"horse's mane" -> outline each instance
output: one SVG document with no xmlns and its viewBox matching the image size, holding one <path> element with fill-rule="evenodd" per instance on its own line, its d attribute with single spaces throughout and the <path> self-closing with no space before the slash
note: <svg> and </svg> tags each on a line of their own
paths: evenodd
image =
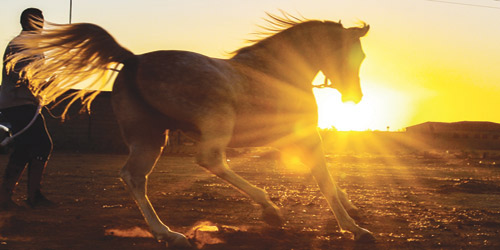
<svg viewBox="0 0 500 250">
<path fill-rule="evenodd" d="M 306 18 L 302 16 L 296 16 L 288 13 L 280 9 L 281 16 L 273 14 L 266 12 L 267 18 L 264 18 L 267 24 L 263 26 L 258 24 L 258 26 L 261 30 L 257 32 L 252 33 L 258 37 L 254 39 L 247 39 L 248 45 L 239 49 L 230 53 L 233 55 L 236 55 L 250 50 L 259 44 L 267 40 L 271 37 L 283 31 L 300 24 L 308 22 L 319 22 L 323 23 L 325 21 L 310 19 Z M 339 21 L 338 23 L 329 21 L 329 23 L 337 25 L 341 28 L 343 27 Z"/>
<path fill-rule="evenodd" d="M 280 16 L 266 12 L 267 18 L 264 18 L 267 24 L 265 26 L 259 25 L 258 27 L 263 30 L 253 33 L 259 37 L 261 38 L 255 39 L 250 39 L 246 41 L 256 43 L 265 39 L 273 35 L 296 25 L 308 21 L 312 21 L 302 16 L 297 17 L 281 10 L 282 16 Z"/>
</svg>

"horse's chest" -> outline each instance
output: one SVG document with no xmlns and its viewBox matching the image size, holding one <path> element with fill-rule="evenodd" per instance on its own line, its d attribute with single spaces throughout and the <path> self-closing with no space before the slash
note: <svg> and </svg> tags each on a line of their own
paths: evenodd
<svg viewBox="0 0 500 250">
<path fill-rule="evenodd" d="M 237 112 L 235 125 L 233 133 L 233 145 L 251 145 L 256 146 L 268 144 L 294 133 L 296 125 L 307 121 L 314 123 L 315 118 L 314 105 L 312 108 L 307 98 L 299 99 L 295 99 L 282 95 L 275 95 L 272 93 L 262 93 L 257 96 L 246 96 L 239 100 L 243 100 Z"/>
</svg>

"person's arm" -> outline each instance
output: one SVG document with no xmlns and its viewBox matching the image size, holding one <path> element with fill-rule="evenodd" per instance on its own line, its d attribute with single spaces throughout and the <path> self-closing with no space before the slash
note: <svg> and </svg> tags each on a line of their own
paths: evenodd
<svg viewBox="0 0 500 250">
<path fill-rule="evenodd" d="M 28 64 L 32 62 L 33 61 L 29 59 L 25 59 L 25 60 L 18 61 L 14 66 L 14 68 L 9 71 L 7 75 L 7 77 L 10 81 L 15 83 L 17 85 L 27 84 L 27 81 L 23 80 L 22 77 L 21 73 L 22 69 L 26 67 Z M 19 50 L 15 48 L 11 45 L 9 43 L 4 54 L 3 66 L 5 70 L 6 65 L 6 61 L 7 57 L 11 55 L 19 52 Z"/>
</svg>

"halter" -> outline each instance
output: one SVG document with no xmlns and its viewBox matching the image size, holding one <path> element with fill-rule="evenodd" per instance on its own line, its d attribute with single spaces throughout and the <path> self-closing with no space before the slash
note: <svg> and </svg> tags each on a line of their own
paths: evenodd
<svg viewBox="0 0 500 250">
<path fill-rule="evenodd" d="M 314 85 L 314 87 L 319 88 L 327 88 L 325 87 L 334 88 L 332 87 L 333 83 L 332 85 L 331 80 L 329 84 L 329 80 L 325 75 L 324 83 L 320 85 Z"/>
</svg>

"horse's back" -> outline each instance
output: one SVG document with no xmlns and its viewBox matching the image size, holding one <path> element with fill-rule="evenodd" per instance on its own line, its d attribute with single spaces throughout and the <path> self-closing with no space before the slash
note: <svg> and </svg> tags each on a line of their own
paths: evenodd
<svg viewBox="0 0 500 250">
<path fill-rule="evenodd" d="M 224 60 L 211 58 L 197 53 L 185 51 L 156 51 L 137 56 L 135 65 L 130 67 L 125 66 L 117 77 L 117 81 L 129 81 L 133 86 L 128 91 L 135 91 L 138 98 L 148 106 L 167 117 L 189 123 L 196 123 L 202 117 L 219 112 L 228 112 L 235 102 L 237 87 L 233 79 L 235 75 L 229 64 Z M 115 82 L 115 90 L 123 83 Z M 135 71 L 132 76 L 131 71 Z"/>
<path fill-rule="evenodd" d="M 225 81 L 230 70 L 229 65 L 225 60 L 208 57 L 194 52 L 184 51 L 169 50 L 167 51 L 157 51 L 144 54 L 138 56 L 139 63 L 138 66 L 138 84 L 155 81 L 164 85 L 168 83 L 168 85 L 183 85 L 204 87 L 208 84 L 217 84 Z"/>
</svg>

